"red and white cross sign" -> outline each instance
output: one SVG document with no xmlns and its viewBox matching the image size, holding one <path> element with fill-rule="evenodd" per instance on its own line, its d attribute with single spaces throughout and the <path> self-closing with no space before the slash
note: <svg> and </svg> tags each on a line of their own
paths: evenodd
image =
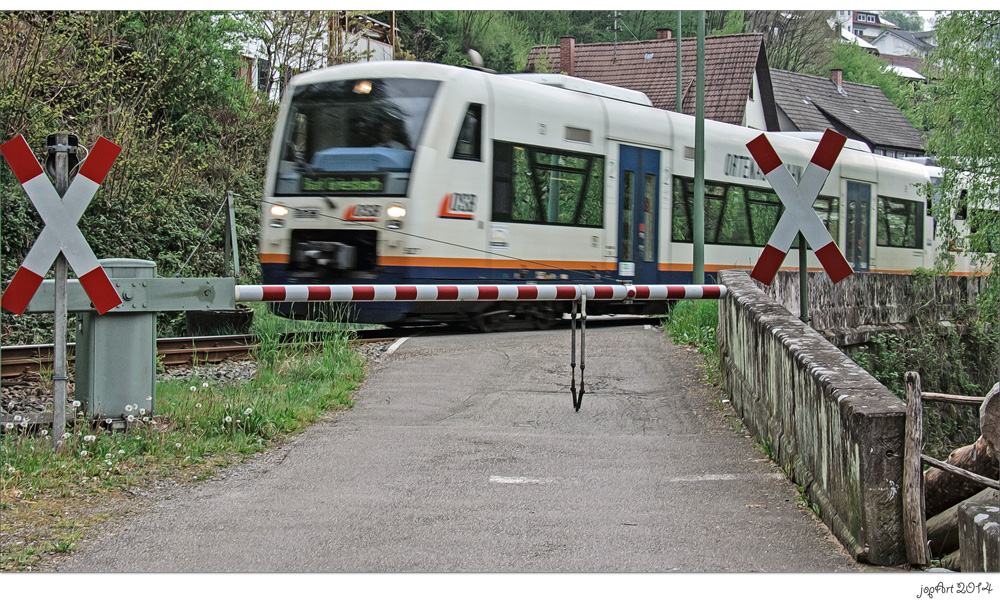
<svg viewBox="0 0 1000 610">
<path fill-rule="evenodd" d="M 771 284 L 798 232 L 804 236 L 833 282 L 837 283 L 854 272 L 837 246 L 835 241 L 814 211 L 812 206 L 848 138 L 828 128 L 800 180 L 797 184 L 788 169 L 783 164 L 764 133 L 747 144 L 748 149 L 785 206 L 784 211 L 750 276 L 766 285 Z"/>
<path fill-rule="evenodd" d="M 45 223 L 44 228 L 0 300 L 0 306 L 16 314 L 22 314 L 58 255 L 62 252 L 100 315 L 122 303 L 120 298 L 77 225 L 78 221 L 122 149 L 103 137 L 98 140 L 63 197 L 60 197 L 22 135 L 0 145 L 0 150 Z"/>
</svg>

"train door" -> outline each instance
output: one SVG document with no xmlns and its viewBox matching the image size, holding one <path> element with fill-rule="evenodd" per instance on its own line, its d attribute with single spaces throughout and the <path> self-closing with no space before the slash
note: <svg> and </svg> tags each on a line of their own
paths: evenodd
<svg viewBox="0 0 1000 610">
<path fill-rule="evenodd" d="M 638 284 L 657 283 L 658 277 L 657 235 L 659 207 L 659 180 L 660 151 L 621 145 L 620 151 L 619 208 L 619 234 L 618 263 L 620 277 Z"/>
<path fill-rule="evenodd" d="M 870 237 L 871 185 L 847 180 L 846 238 L 846 250 L 845 254 L 854 271 L 869 271 L 870 263 Z"/>
</svg>

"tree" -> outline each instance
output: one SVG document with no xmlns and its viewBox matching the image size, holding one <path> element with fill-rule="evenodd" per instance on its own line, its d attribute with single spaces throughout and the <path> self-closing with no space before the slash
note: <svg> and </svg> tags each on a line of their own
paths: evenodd
<svg viewBox="0 0 1000 610">
<path fill-rule="evenodd" d="M 829 61 L 836 34 L 827 23 L 830 11 L 781 11 L 753 10 L 746 12 L 747 31 L 758 32 L 764 35 L 764 43 L 770 68 L 799 72 L 811 72 Z"/>
<path fill-rule="evenodd" d="M 1000 201 L 1000 138 L 997 133 L 1000 119 L 1000 11 L 954 11 L 940 16 L 936 24 L 937 47 L 928 58 L 935 68 L 935 77 L 922 88 L 919 114 L 928 130 L 927 148 L 943 171 L 942 182 L 930 189 L 938 232 L 946 242 L 962 243 L 955 217 L 966 216 L 966 228 L 971 232 L 964 241 L 967 250 L 981 269 L 991 269 L 987 292 L 980 299 L 982 316 L 995 324 L 998 319 L 1000 264 L 997 253 L 1000 240 L 997 212 Z M 948 266 L 950 252 L 941 252 L 942 265 Z"/>
<path fill-rule="evenodd" d="M 887 10 L 885 11 L 878 11 L 879 16 L 892 23 L 898 26 L 903 30 L 908 31 L 922 31 L 924 28 L 924 22 L 923 18 L 917 11 L 907 10 Z"/>
<path fill-rule="evenodd" d="M 78 224 L 98 257 L 130 257 L 156 261 L 160 275 L 213 275 L 222 270 L 221 247 L 197 248 L 207 228 L 214 243 L 222 244 L 222 225 L 211 221 L 229 189 L 237 193 L 238 236 L 247 271 L 253 274 L 259 217 L 256 200 L 262 189 L 267 150 L 275 119 L 275 106 L 235 77 L 241 66 L 240 39 L 242 23 L 225 13 L 162 11 L 0 11 L 0 142 L 21 134 L 37 152 L 46 135 L 60 131 L 78 135 L 84 147 L 104 136 L 124 149 Z M 2 278 L 10 279 L 41 229 L 41 221 L 5 161 L 0 164 L 0 198 L 4 202 Z M 3 312 L 4 339 L 33 322 Z"/>
</svg>

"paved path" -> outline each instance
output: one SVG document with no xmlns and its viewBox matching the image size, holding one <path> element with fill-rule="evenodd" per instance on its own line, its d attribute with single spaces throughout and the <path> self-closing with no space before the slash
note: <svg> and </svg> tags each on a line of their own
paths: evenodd
<svg viewBox="0 0 1000 610">
<path fill-rule="evenodd" d="M 697 354 L 675 346 L 658 330 L 638 326 L 588 329 L 587 393 L 581 412 L 574 413 L 568 390 L 568 331 L 412 338 L 374 365 L 351 410 L 308 430 L 280 451 L 238 469 L 223 480 L 201 484 L 105 532 L 60 566 L 62 571 L 245 572 L 441 572 L 838 572 L 858 569 L 819 522 L 796 506 L 797 491 L 731 423 L 700 379 Z"/>
</svg>

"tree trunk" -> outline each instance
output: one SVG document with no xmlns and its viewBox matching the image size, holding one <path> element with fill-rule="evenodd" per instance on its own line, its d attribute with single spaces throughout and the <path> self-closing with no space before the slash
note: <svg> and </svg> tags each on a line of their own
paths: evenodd
<svg viewBox="0 0 1000 610">
<path fill-rule="evenodd" d="M 932 556 L 940 558 L 959 549 L 958 512 L 958 507 L 966 501 L 975 502 L 991 502 L 995 504 L 1000 496 L 996 490 L 990 489 L 985 489 L 968 500 L 964 500 L 942 512 L 927 521 L 927 539 Z"/>
<path fill-rule="evenodd" d="M 1000 476 L 1000 462 L 998 458 L 997 436 L 1000 435 L 1000 382 L 990 390 L 983 402 L 980 411 L 980 426 L 982 436 L 973 444 L 957 449 L 950 454 L 946 462 L 976 474 L 995 480 Z M 956 505 L 985 488 L 983 485 L 933 467 L 924 472 L 925 516 L 930 518 Z"/>
<path fill-rule="evenodd" d="M 924 486 L 926 502 L 925 515 L 930 518 L 970 497 L 986 487 L 983 485 L 933 467 L 924 472 Z M 981 436 L 974 444 L 959 448 L 951 453 L 946 462 L 970 472 L 994 479 L 998 479 L 998 460 L 990 454 L 985 439 Z"/>
</svg>

